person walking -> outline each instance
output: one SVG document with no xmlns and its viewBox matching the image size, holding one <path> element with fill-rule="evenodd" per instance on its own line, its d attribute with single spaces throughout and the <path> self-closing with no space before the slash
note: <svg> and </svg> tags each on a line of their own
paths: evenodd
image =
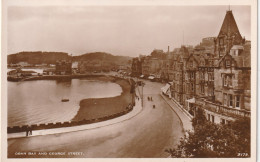
<svg viewBox="0 0 260 162">
<path fill-rule="evenodd" d="M 29 130 L 29 135 L 32 135 L 32 127 L 30 125 Z"/>
<path fill-rule="evenodd" d="M 151 101 L 153 101 L 152 96 L 151 99 L 150 97 Z"/>
<path fill-rule="evenodd" d="M 29 132 L 29 127 L 27 125 L 26 130 L 26 138 L 28 136 Z"/>
</svg>

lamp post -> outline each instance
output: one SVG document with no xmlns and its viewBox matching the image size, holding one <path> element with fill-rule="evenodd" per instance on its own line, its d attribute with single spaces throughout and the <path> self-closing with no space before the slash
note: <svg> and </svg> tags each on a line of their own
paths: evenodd
<svg viewBox="0 0 260 162">
<path fill-rule="evenodd" d="M 142 87 L 142 108 L 143 106 L 143 88 L 145 84 L 144 83 L 143 81 L 141 85 Z"/>
</svg>

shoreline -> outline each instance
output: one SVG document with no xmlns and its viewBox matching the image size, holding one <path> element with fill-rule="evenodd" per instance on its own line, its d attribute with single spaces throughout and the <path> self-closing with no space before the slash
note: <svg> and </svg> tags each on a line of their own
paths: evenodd
<svg viewBox="0 0 260 162">
<path fill-rule="evenodd" d="M 130 104 L 132 100 L 131 95 L 132 95 L 130 92 L 131 86 L 127 80 L 119 78 L 115 78 L 110 76 L 101 77 L 103 76 L 99 77 L 89 78 L 87 79 L 95 79 L 105 81 L 109 81 L 118 84 L 122 88 L 122 92 L 121 95 L 113 97 L 103 98 L 90 98 L 81 100 L 79 105 L 80 107 L 77 113 L 72 120 L 72 121 L 76 121 L 87 120 L 98 118 L 108 116 L 112 114 L 118 113 L 127 109 L 125 108 Z"/>
<path fill-rule="evenodd" d="M 79 103 L 79 108 L 76 115 L 69 121 L 65 122 L 51 123 L 35 124 L 31 125 L 33 130 L 49 129 L 63 127 L 77 126 L 78 125 L 94 123 L 118 117 L 132 110 L 129 106 L 132 101 L 132 94 L 130 93 L 131 85 L 128 80 L 112 76 L 102 75 L 88 75 L 72 76 L 66 75 L 68 76 L 54 76 L 36 77 L 30 79 L 37 80 L 50 80 L 76 79 L 85 78 L 88 80 L 106 81 L 118 84 L 122 88 L 122 92 L 119 96 L 104 98 L 92 98 L 82 99 Z M 27 124 L 22 126 L 18 126 L 8 127 L 8 133 L 22 132 L 26 130 Z"/>
</svg>

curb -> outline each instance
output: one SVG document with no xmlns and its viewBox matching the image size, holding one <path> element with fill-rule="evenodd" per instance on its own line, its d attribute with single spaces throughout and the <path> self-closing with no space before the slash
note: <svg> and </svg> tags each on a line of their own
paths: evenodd
<svg viewBox="0 0 260 162">
<path fill-rule="evenodd" d="M 180 120 L 181 121 L 181 125 L 182 125 L 184 131 L 188 131 L 191 129 L 185 129 L 184 126 L 182 118 L 181 118 L 177 112 L 176 113 L 175 107 L 174 107 L 168 103 L 168 102 L 164 97 L 166 96 L 164 96 L 161 94 L 160 93 L 161 96 L 165 101 L 171 108 L 176 114 Z M 190 117 L 183 111 L 181 109 L 177 104 L 178 109 L 187 117 L 189 121 L 191 121 Z M 171 99 L 169 100 L 172 102 L 173 102 Z"/>
</svg>

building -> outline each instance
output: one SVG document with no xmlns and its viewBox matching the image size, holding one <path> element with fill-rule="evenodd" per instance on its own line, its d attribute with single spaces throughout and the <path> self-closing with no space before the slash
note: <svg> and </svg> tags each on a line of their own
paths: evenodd
<svg viewBox="0 0 260 162">
<path fill-rule="evenodd" d="M 61 60 L 63 61 L 58 61 L 57 60 L 56 65 L 55 68 L 56 66 L 55 73 L 58 75 L 71 75 L 72 73 L 72 63 L 69 61 Z"/>
<path fill-rule="evenodd" d="M 140 77 L 142 74 L 142 63 L 144 59 L 143 58 L 139 59 L 141 58 L 133 58 L 132 62 L 131 71 L 131 76 L 138 77 Z"/>
<path fill-rule="evenodd" d="M 207 98 L 196 98 L 195 107 L 201 107 L 205 110 L 207 118 L 209 121 L 217 123 L 223 123 L 223 124 L 241 117 L 250 117 L 251 89 L 250 85 L 251 63 L 250 61 L 251 57 L 251 44 L 246 42 L 241 36 L 235 21 L 232 11 L 227 11 L 227 12 L 218 36 L 215 42 L 215 58 L 210 61 L 215 62 L 214 69 L 214 77 L 211 76 L 211 81 L 214 80 L 214 94 L 210 93 L 212 89 L 209 89 L 209 93 L 205 95 Z M 208 75 L 212 75 L 212 69 Z M 209 98 L 210 94 L 214 98 Z M 206 68 L 211 69 L 211 66 Z"/>
<path fill-rule="evenodd" d="M 188 50 L 185 46 L 181 46 L 181 48 L 178 48 L 174 50 L 173 64 L 173 68 L 172 72 L 171 72 L 173 76 L 171 81 L 173 82 L 171 87 L 172 97 L 175 101 L 177 101 L 180 105 L 184 105 L 185 101 L 185 96 L 184 98 L 185 90 L 185 86 L 187 86 L 183 83 L 185 83 L 185 68 L 186 62 L 188 58 L 190 55 Z"/>
<path fill-rule="evenodd" d="M 56 69 L 44 69 L 43 71 L 43 75 L 55 75 Z"/>
<path fill-rule="evenodd" d="M 188 111 L 193 115 L 193 110 L 192 110 L 195 99 L 196 96 L 199 90 L 198 88 L 199 82 L 199 74 L 197 68 L 198 70 L 199 62 L 199 57 L 195 55 L 191 54 L 186 61 L 184 68 L 184 74 L 185 80 L 183 84 L 184 86 L 184 92 L 183 97 L 185 101 L 184 106 L 184 108 Z"/>
<path fill-rule="evenodd" d="M 231 10 L 227 11 L 218 35 L 217 37 L 207 37 L 202 39 L 201 43 L 193 48 L 192 46 L 181 46 L 181 48 L 176 48 L 171 52 L 165 53 L 161 50 L 154 50 L 150 56 L 144 57 L 143 61 L 141 64 L 142 74 L 147 76 L 154 75 L 160 75 L 161 79 L 167 81 L 167 85 L 161 89 L 163 94 L 167 95 L 180 105 L 184 109 L 192 115 L 195 115 L 195 111 L 199 108 L 205 109 L 205 114 L 208 120 L 214 123 L 222 123 L 224 124 L 242 117 L 250 117 L 251 103 L 251 87 L 250 83 L 251 79 L 251 42 L 246 40 L 241 36 L 232 12 Z M 135 63 L 132 64 L 132 71 L 137 72 L 137 59 Z"/>
<path fill-rule="evenodd" d="M 147 77 L 150 75 L 158 76 L 159 75 L 160 77 L 161 71 L 162 60 L 160 59 L 149 56 L 145 58 L 142 64 L 142 74 Z"/>
<path fill-rule="evenodd" d="M 240 45 L 244 43 L 245 41 L 245 39 L 243 39 L 240 33 L 235 20 L 233 14 L 231 10 L 230 10 L 228 11 L 227 11 L 222 25 L 219 33 L 216 40 L 215 41 L 215 47 L 216 57 L 217 55 L 219 59 L 227 53 L 229 53 L 230 50 L 233 45 Z"/>
</svg>

